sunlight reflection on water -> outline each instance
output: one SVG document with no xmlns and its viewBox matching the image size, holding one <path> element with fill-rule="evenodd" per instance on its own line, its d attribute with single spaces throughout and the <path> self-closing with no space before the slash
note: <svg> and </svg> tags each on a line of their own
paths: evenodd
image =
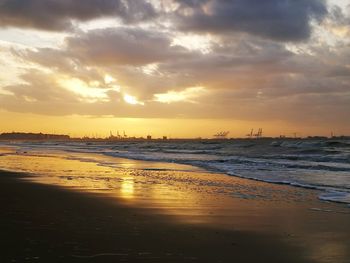
<svg viewBox="0 0 350 263">
<path fill-rule="evenodd" d="M 265 231 L 274 232 L 279 235 L 293 231 L 293 235 L 288 236 L 288 242 L 293 242 L 304 245 L 307 254 L 318 262 L 330 262 L 327 258 L 338 258 L 339 262 L 348 256 L 338 240 L 350 238 L 343 230 L 337 231 L 331 230 L 342 225 L 336 221 L 337 217 L 332 218 L 337 223 L 332 223 L 329 214 L 327 218 L 327 224 L 322 225 L 322 232 L 313 224 L 320 218 L 315 209 L 310 211 L 310 207 L 321 207 L 321 203 L 316 201 L 316 193 L 308 190 L 279 185 L 269 184 L 218 174 L 207 172 L 193 166 L 131 160 L 100 155 L 62 152 L 54 151 L 47 153 L 34 152 L 16 153 L 8 148 L 0 150 L 0 165 L 1 169 L 31 173 L 33 176 L 26 179 L 41 183 L 57 185 L 106 195 L 124 201 L 126 205 L 152 209 L 152 213 L 164 214 L 182 223 L 201 224 L 234 230 Z M 317 256 L 317 252 L 322 248 L 322 256 Z M 319 239 L 319 233 L 325 234 Z"/>
</svg>

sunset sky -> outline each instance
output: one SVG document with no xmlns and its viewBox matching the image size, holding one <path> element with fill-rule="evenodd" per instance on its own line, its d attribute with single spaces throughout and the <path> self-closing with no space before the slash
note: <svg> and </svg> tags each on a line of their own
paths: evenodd
<svg viewBox="0 0 350 263">
<path fill-rule="evenodd" d="M 229 130 L 232 137 L 243 137 L 252 129 L 264 128 L 265 135 L 276 136 L 282 134 L 290 136 L 295 132 L 302 136 L 311 135 L 350 134 L 350 0 L 113 0 L 0 0 L 0 132 L 21 131 L 65 133 L 75 136 L 93 135 L 106 136 L 111 131 L 125 131 L 129 136 L 164 135 L 172 137 L 209 137 L 220 130 Z"/>
</svg>

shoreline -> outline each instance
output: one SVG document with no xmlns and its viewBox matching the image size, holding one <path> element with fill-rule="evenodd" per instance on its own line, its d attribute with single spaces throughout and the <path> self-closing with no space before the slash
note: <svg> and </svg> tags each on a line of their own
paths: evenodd
<svg viewBox="0 0 350 263">
<path fill-rule="evenodd" d="M 143 209 L 132 208 L 100 195 L 71 191 L 54 186 L 37 184 L 24 180 L 24 174 L 0 171 L 2 212 L 5 217 L 1 216 L 2 235 L 1 242 L 3 262 L 63 262 L 116 262 L 120 261 L 128 262 L 226 262 L 239 259 L 239 262 L 257 262 L 261 257 L 271 262 L 308 262 L 299 257 L 302 253 L 296 253 L 297 249 L 286 246 L 275 238 L 257 234 L 213 229 L 174 223 L 168 217 L 146 213 Z M 278 247 L 279 253 L 272 253 L 266 249 Z"/>
<path fill-rule="evenodd" d="M 288 262 L 348 263 L 350 259 L 350 210 L 345 205 L 320 201 L 317 197 L 319 191 L 284 185 L 274 184 L 209 172 L 202 169 L 188 165 L 127 159 L 94 154 L 72 153 L 54 151 L 49 154 L 11 154 L 1 156 L 1 167 L 13 170 L 21 169 L 23 173 L 0 171 L 0 199 L 3 215 L 0 221 L 2 237 L 0 246 L 7 253 L 1 253 L 1 262 L 185 262 Z"/>
<path fill-rule="evenodd" d="M 102 194 L 71 190 L 51 185 L 40 184 L 25 180 L 26 174 L 0 171 L 1 190 L 0 201 L 2 205 L 1 230 L 2 235 L 1 242 L 3 262 L 169 262 L 259 262 L 263 261 L 272 262 L 348 262 L 350 258 L 348 240 L 350 236 L 349 215 L 301 209 L 302 213 L 294 206 L 284 208 L 283 200 L 279 205 L 282 213 L 289 213 L 286 218 L 291 217 L 306 224 L 302 226 L 294 226 L 287 222 L 274 222 L 276 231 L 237 230 L 240 220 L 235 222 L 237 227 L 229 229 L 216 226 L 181 222 L 170 216 L 157 213 L 156 209 L 148 209 L 128 205 L 125 200 L 113 198 Z M 271 204 L 261 202 L 257 211 L 255 207 L 247 210 L 238 207 L 236 213 L 245 220 L 263 220 L 259 210 L 271 210 Z M 335 251 L 320 251 L 316 249 L 331 247 Z M 314 248 L 308 246 L 317 244 Z M 267 219 L 272 220 L 271 215 Z M 281 216 L 276 214 L 277 219 Z M 317 253 L 321 253 L 318 258 Z"/>
<path fill-rule="evenodd" d="M 350 195 L 346 183 L 342 189 L 341 185 L 335 183 L 327 184 L 327 182 L 332 182 L 332 178 L 333 174 L 331 174 L 323 180 L 318 181 L 322 175 L 320 171 L 311 171 L 301 176 L 300 178 L 307 178 L 311 175 L 311 180 L 300 180 L 298 175 L 292 174 L 290 178 L 282 175 L 289 172 L 283 169 L 283 164 L 280 172 L 281 176 L 272 177 L 267 174 L 259 175 L 259 169 L 264 170 L 265 167 L 256 168 L 253 172 L 249 169 L 236 172 L 231 170 L 231 167 L 228 168 L 223 165 L 212 164 L 201 161 L 188 159 L 180 160 L 174 160 L 170 158 L 161 158 L 147 155 L 152 153 L 146 151 L 141 155 L 132 156 L 132 152 L 124 152 L 116 154 L 105 153 L 101 154 L 107 158 L 128 159 L 137 162 L 162 163 L 165 166 L 172 164 L 195 167 L 214 174 L 223 174 L 227 176 L 233 176 L 239 178 L 277 185 L 285 185 L 305 189 L 309 189 L 319 191 L 318 199 L 322 201 L 331 202 L 344 205 L 350 208 Z M 346 165 L 335 170 L 331 164 L 329 168 L 331 172 L 335 172 L 334 176 L 338 176 L 337 171 L 344 172 L 342 169 L 349 169 Z M 7 148 L 11 151 L 16 147 L 17 144 L 0 147 L 0 151 Z M 85 154 L 87 156 L 92 154 L 88 151 L 75 151 L 82 156 Z M 17 153 L 20 155 L 25 155 L 30 154 L 31 149 Z M 56 150 L 56 144 L 53 144 L 52 148 L 48 147 L 50 151 L 55 152 Z M 299 164 L 303 166 L 298 168 L 306 170 L 310 168 L 304 164 Z M 66 154 L 70 152 L 69 150 L 63 149 Z M 311 159 L 310 167 L 311 166 L 315 165 Z M 295 164 L 286 163 L 286 166 Z M 324 168 L 327 170 L 321 171 L 327 173 L 328 169 Z M 312 178 L 313 172 L 315 173 L 314 178 Z M 317 165 L 324 165 L 322 162 Z M 19 149 L 21 149 L 21 145 L 18 145 Z M 276 172 L 272 169 L 271 173 Z M 258 141 L 263 141 L 263 138 Z M 238 160 L 238 167 L 240 165 Z M 249 170 L 249 173 L 245 172 Z M 302 173 L 305 171 L 299 171 Z"/>
</svg>

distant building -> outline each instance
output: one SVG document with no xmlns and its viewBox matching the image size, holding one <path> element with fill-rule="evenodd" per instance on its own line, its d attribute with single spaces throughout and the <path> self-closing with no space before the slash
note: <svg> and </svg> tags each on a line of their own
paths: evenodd
<svg viewBox="0 0 350 263">
<path fill-rule="evenodd" d="M 213 135 L 214 138 L 219 139 L 226 139 L 228 134 L 229 134 L 229 131 L 220 131 L 222 132 L 218 132 L 218 133 Z"/>
</svg>

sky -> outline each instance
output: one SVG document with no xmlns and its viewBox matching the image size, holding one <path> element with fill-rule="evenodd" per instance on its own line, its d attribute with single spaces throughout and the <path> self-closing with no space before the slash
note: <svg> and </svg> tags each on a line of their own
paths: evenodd
<svg viewBox="0 0 350 263">
<path fill-rule="evenodd" d="M 230 131 L 230 137 L 243 137 L 253 129 L 263 128 L 265 136 L 292 135 L 296 132 L 298 136 L 319 135 L 342 135 L 350 133 L 350 0 L 108 0 L 0 0 L 0 133 L 13 131 L 63 133 L 73 136 L 108 136 L 110 132 L 124 131 L 130 136 L 168 136 L 173 138 L 184 137 L 209 137 L 220 131 Z"/>
</svg>

